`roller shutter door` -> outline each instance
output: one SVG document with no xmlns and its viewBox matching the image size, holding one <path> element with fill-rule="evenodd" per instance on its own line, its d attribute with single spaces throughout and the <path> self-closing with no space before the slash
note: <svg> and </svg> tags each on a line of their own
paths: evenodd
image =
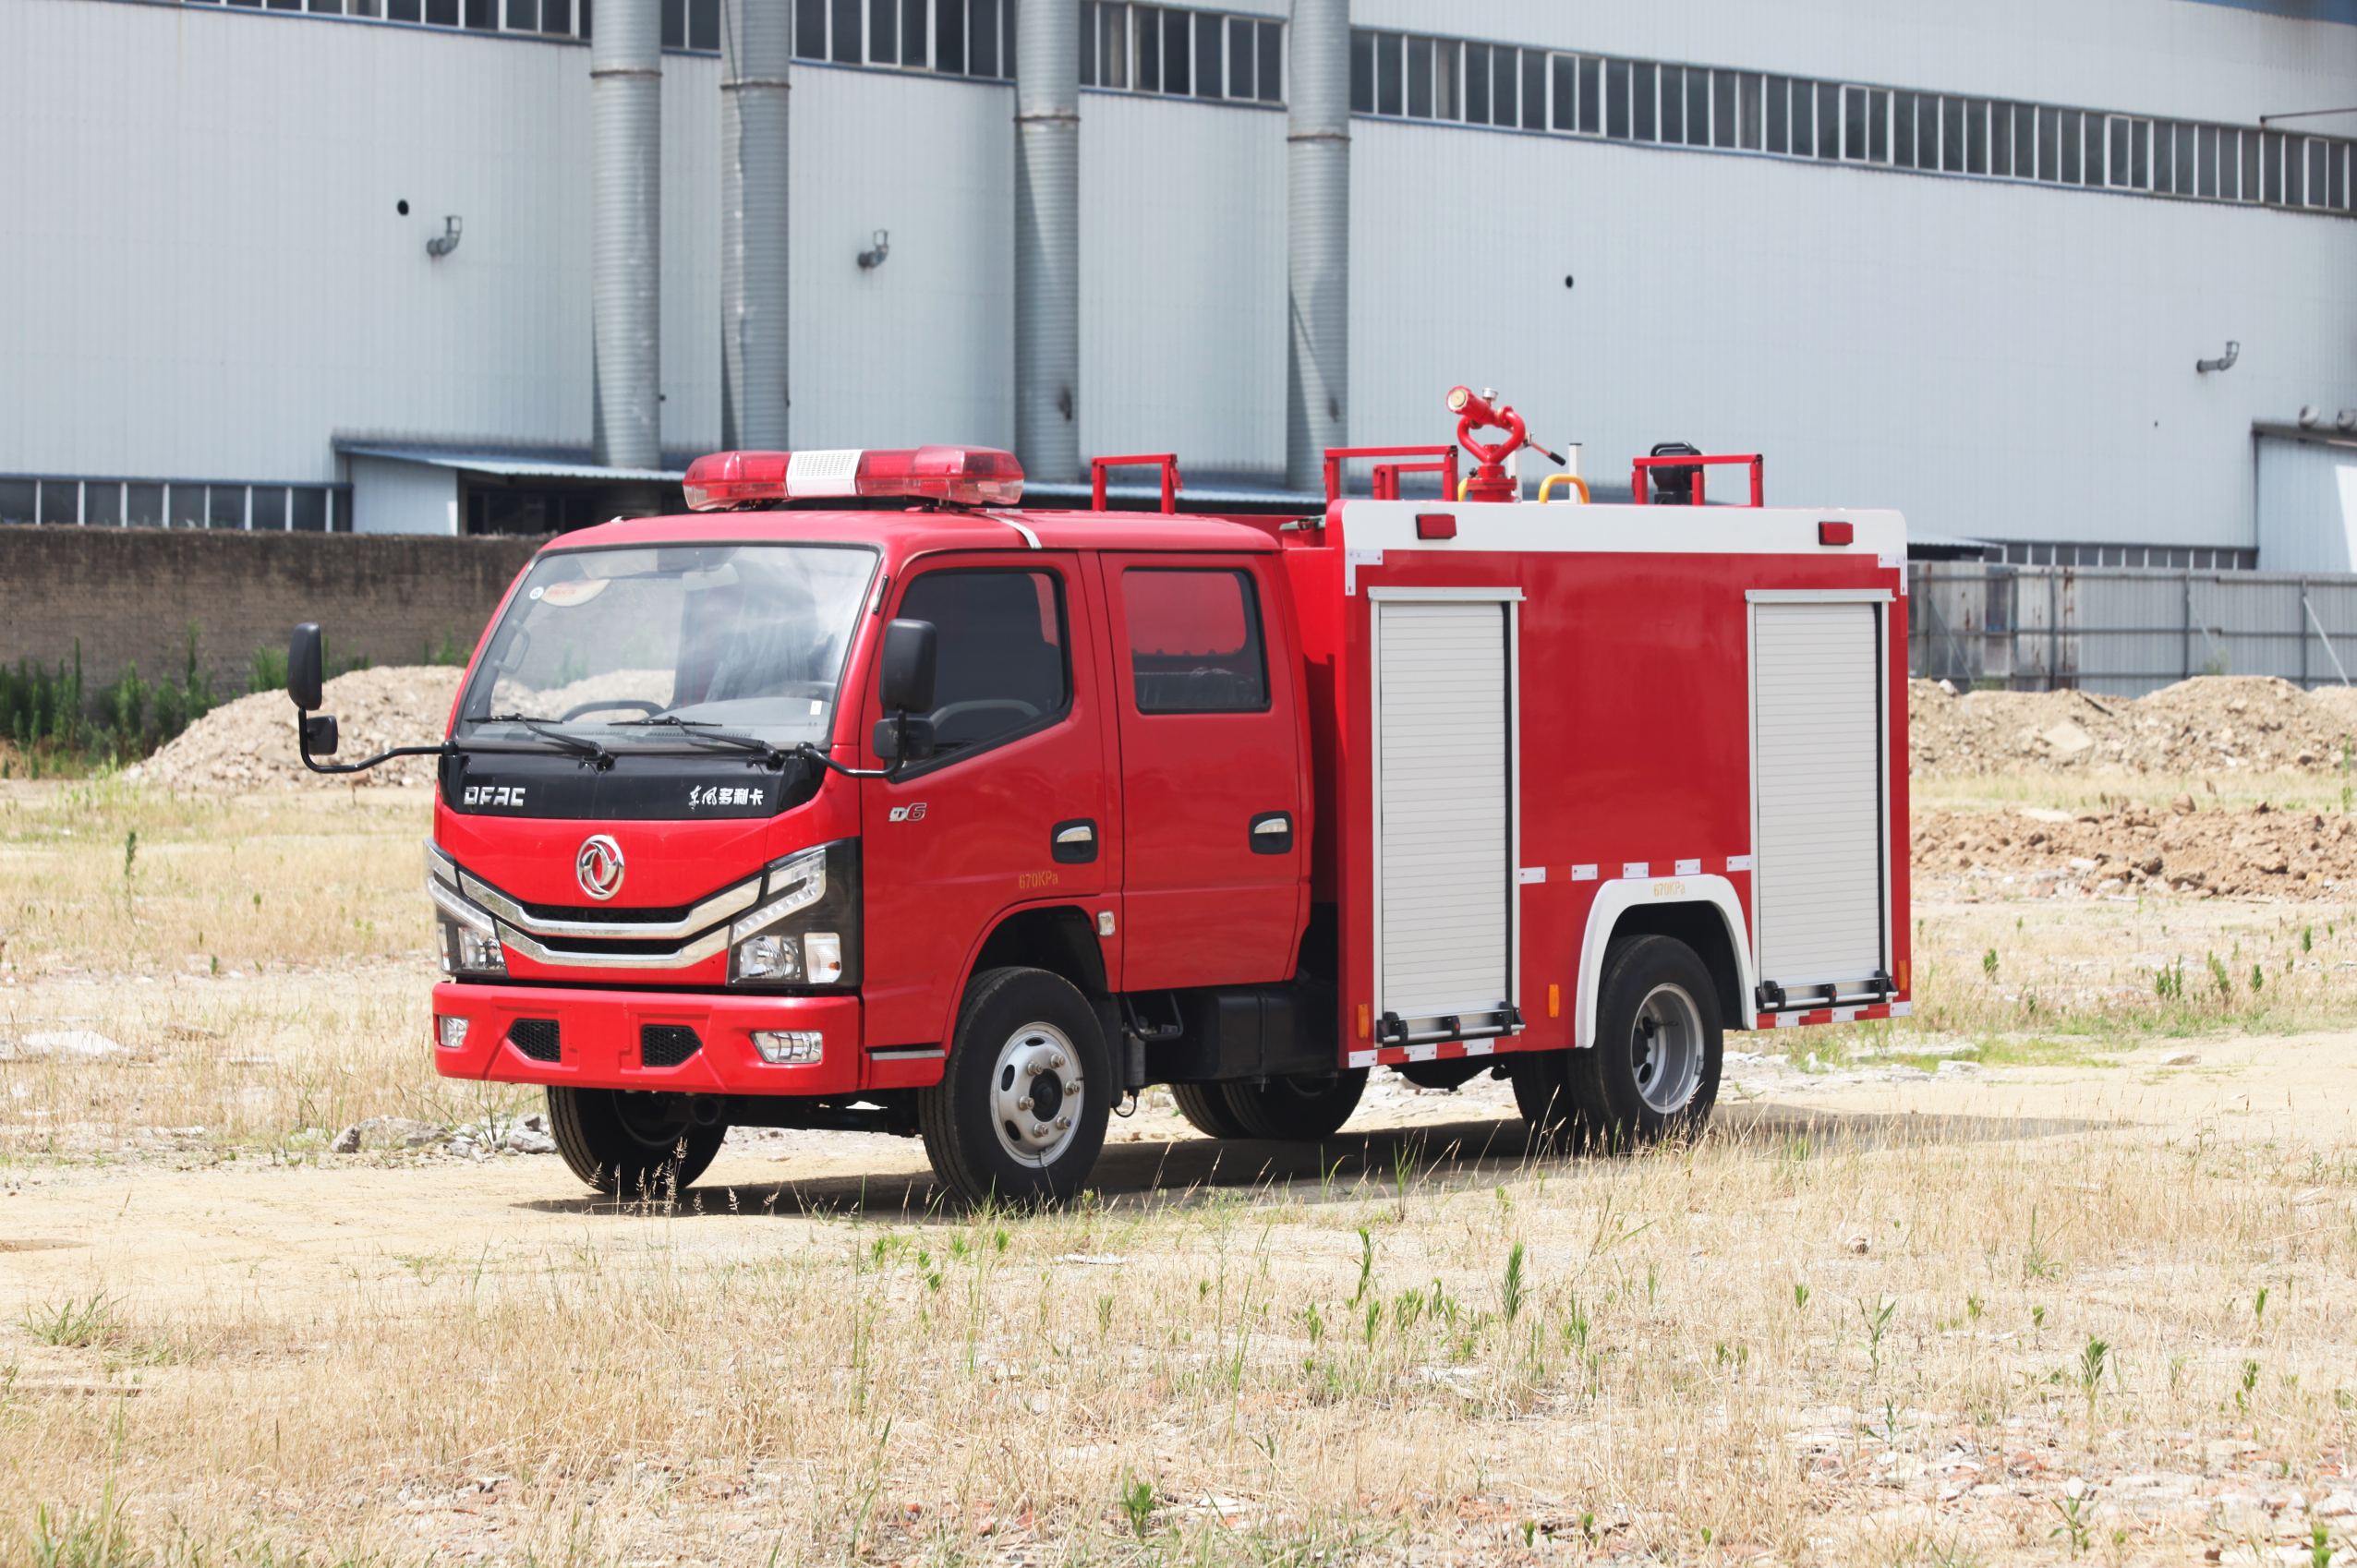
<svg viewBox="0 0 2357 1568">
<path fill-rule="evenodd" d="M 1516 841 L 1511 715 L 1511 604 L 1492 601 L 1377 603 L 1376 795 L 1380 982 L 1378 1011 L 1397 1016 L 1412 1032 L 1433 1033 L 1441 1018 L 1458 1017 L 1465 1033 L 1494 1032 L 1492 1018 L 1512 1006 Z"/>
<path fill-rule="evenodd" d="M 1869 981 L 1885 967 L 1884 858 L 1886 843 L 1883 776 L 1885 757 L 1881 606 L 1868 602 L 1763 602 L 1753 605 L 1755 885 L 1759 978 L 1787 989 Z"/>
</svg>

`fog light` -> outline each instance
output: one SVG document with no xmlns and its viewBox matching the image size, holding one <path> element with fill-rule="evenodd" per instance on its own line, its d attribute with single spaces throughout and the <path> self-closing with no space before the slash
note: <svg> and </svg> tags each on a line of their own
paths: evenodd
<svg viewBox="0 0 2357 1568">
<path fill-rule="evenodd" d="M 469 1027 L 469 1019 L 463 1017 L 436 1015 L 438 1043 L 441 1049 L 456 1051 L 463 1048 Z"/>
<path fill-rule="evenodd" d="M 823 1035 L 820 1031 L 753 1031 L 752 1038 L 757 1051 L 765 1062 L 773 1065 L 813 1065 L 822 1061 Z"/>
<path fill-rule="evenodd" d="M 794 938 L 789 935 L 764 935 L 743 941 L 736 947 L 736 978 L 744 981 L 763 980 L 792 983 L 801 977 L 801 956 Z"/>
<path fill-rule="evenodd" d="M 842 972 L 841 941 L 839 934 L 828 932 L 812 932 L 803 937 L 804 966 L 809 983 L 816 984 L 832 983 L 839 980 Z"/>
</svg>

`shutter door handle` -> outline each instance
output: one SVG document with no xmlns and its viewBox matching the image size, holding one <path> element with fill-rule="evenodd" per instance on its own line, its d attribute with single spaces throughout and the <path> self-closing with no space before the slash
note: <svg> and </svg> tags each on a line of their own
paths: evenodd
<svg viewBox="0 0 2357 1568">
<path fill-rule="evenodd" d="M 1258 814 L 1251 819 L 1248 828 L 1248 839 L 1251 852 L 1258 854 L 1283 854 L 1291 852 L 1294 847 L 1294 823 L 1290 813 L 1280 811 Z"/>
</svg>

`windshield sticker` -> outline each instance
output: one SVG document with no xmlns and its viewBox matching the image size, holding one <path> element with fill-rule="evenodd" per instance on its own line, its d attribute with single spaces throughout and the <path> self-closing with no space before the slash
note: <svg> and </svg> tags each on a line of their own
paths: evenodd
<svg viewBox="0 0 2357 1568">
<path fill-rule="evenodd" d="M 608 585 L 608 579 L 592 579 L 548 585 L 531 589 L 530 597 L 546 605 L 558 608 L 571 608 L 585 604 L 597 597 Z"/>
<path fill-rule="evenodd" d="M 758 788 L 716 786 L 691 788 L 687 802 L 691 809 L 701 807 L 758 807 L 764 804 L 765 790 Z"/>
</svg>

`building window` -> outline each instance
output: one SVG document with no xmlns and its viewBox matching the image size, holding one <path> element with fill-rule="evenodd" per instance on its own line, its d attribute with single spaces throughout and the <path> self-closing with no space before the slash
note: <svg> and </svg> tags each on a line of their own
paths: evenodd
<svg viewBox="0 0 2357 1568">
<path fill-rule="evenodd" d="M 2266 134 L 2236 127 L 2152 121 L 2127 115 L 1687 66 L 1538 51 L 1500 43 L 1355 30 L 1352 36 L 1352 112 L 1380 117 L 1445 120 L 1535 131 L 1885 166 L 1943 174 L 2349 211 L 2357 202 L 2349 141 Z M 1084 70 L 1111 71 L 1106 48 L 1083 24 Z M 1229 96 L 1245 95 L 1234 61 L 1236 30 L 1230 27 Z"/>
<path fill-rule="evenodd" d="M 794 54 L 798 59 L 843 65 L 932 71 L 937 74 L 1002 79 L 1012 77 L 1015 15 L 1011 0 L 793 0 Z M 1082 84 L 1095 86 L 1102 78 L 1108 42 L 1115 59 L 1126 66 L 1128 54 L 1122 31 L 1129 6 L 1082 6 Z M 720 0 L 666 0 L 666 45 L 683 36 L 686 48 L 719 49 Z M 1107 21 L 1099 13 L 1119 13 Z M 681 11 L 675 27 L 673 8 Z"/>
<path fill-rule="evenodd" d="M 107 478 L 0 477 L 0 522 L 53 526 L 201 528 L 330 531 L 350 530 L 348 488 L 339 502 L 336 487 L 148 482 Z"/>
<path fill-rule="evenodd" d="M 1116 0 L 1085 0 L 1081 6 L 1081 85 L 1090 87 L 1271 103 L 1283 103 L 1282 23 L 1262 18 L 1119 3 Z M 1351 102 L 1355 112 L 1375 113 L 1378 41 L 1400 36 L 1353 32 L 1351 58 Z M 1012 75 L 1013 2 L 1004 0 L 1004 73 Z M 1396 91 L 1398 63 L 1396 48 L 1388 64 Z M 974 0 L 978 4 L 1000 5 L 1000 0 Z"/>
</svg>

